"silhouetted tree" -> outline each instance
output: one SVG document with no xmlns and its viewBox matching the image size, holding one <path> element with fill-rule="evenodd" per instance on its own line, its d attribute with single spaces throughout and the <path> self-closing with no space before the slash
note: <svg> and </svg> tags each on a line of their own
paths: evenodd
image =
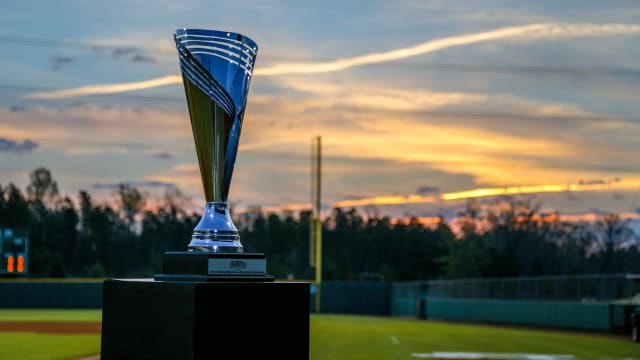
<svg viewBox="0 0 640 360">
<path fill-rule="evenodd" d="M 122 212 L 125 220 L 130 226 L 134 224 L 135 216 L 141 212 L 146 202 L 145 196 L 136 188 L 120 184 L 117 192 L 119 199 Z"/>
<path fill-rule="evenodd" d="M 53 178 L 49 169 L 43 167 L 39 167 L 30 173 L 30 183 L 26 189 L 29 199 L 30 200 L 43 203 L 50 201 L 59 194 L 57 182 Z"/>
<path fill-rule="evenodd" d="M 26 200 L 18 187 L 11 183 L 5 186 L 0 185 L 0 227 L 11 228 L 18 228 L 25 229 L 30 226 L 32 219 L 32 215 Z"/>
<path fill-rule="evenodd" d="M 619 262 L 615 261 L 616 253 L 625 247 L 631 245 L 632 237 L 633 233 L 628 226 L 628 220 L 622 220 L 618 214 L 606 214 L 597 221 L 595 226 L 596 234 L 596 247 L 597 251 L 595 255 L 599 258 L 600 267 L 599 272 L 617 272 L 622 270 L 619 266 Z"/>
</svg>

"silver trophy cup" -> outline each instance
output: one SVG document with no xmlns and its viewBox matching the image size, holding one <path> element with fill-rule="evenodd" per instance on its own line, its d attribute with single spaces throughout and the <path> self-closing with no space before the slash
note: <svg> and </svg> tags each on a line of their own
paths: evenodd
<svg viewBox="0 0 640 360">
<path fill-rule="evenodd" d="M 181 68 L 200 171 L 206 202 L 202 218 L 194 230 L 188 250 L 221 253 L 242 253 L 243 249 L 237 229 L 234 225 L 230 216 L 227 200 L 238 148 L 247 95 L 258 48 L 255 42 L 247 37 L 236 33 L 212 30 L 192 29 L 180 29 L 173 33 L 179 55 Z"/>
</svg>

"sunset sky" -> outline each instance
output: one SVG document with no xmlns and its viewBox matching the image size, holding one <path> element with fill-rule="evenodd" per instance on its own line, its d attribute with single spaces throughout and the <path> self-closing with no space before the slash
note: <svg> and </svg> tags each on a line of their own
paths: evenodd
<svg viewBox="0 0 640 360">
<path fill-rule="evenodd" d="M 252 81 L 237 162 L 229 198 L 239 208 L 254 205 L 273 207 L 309 203 L 309 153 L 312 136 L 322 135 L 324 160 L 323 206 L 374 206 L 381 212 L 396 215 L 434 216 L 473 197 L 492 198 L 521 194 L 567 214 L 595 212 L 635 212 L 640 206 L 640 7 L 637 1 L 322 1 L 151 1 L 15 1 L 0 4 L 0 184 L 11 182 L 25 188 L 29 172 L 42 165 L 51 170 L 63 193 L 75 196 L 80 188 L 106 198 L 117 183 L 132 183 L 154 195 L 175 184 L 198 204 L 204 203 L 189 120 L 172 33 L 176 28 L 189 27 L 235 31 L 253 38 L 260 47 Z"/>
</svg>

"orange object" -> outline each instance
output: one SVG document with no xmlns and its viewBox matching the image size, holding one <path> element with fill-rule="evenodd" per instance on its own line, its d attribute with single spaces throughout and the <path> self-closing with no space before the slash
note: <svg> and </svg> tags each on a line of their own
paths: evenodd
<svg viewBox="0 0 640 360">
<path fill-rule="evenodd" d="M 22 255 L 18 255 L 17 262 L 17 272 L 22 273 L 24 272 L 24 256 Z"/>
<path fill-rule="evenodd" d="M 11 273 L 14 271 L 14 258 L 13 256 L 9 256 L 7 259 L 7 271 Z"/>
</svg>

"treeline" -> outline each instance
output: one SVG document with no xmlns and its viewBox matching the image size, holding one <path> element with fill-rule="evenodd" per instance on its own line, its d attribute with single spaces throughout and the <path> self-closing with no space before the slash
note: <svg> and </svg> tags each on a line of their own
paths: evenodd
<svg viewBox="0 0 640 360">
<path fill-rule="evenodd" d="M 563 221 L 555 214 L 541 214 L 539 208 L 528 202 L 515 200 L 490 205 L 471 202 L 451 225 L 441 220 L 427 226 L 416 218 L 398 222 L 386 217 L 364 217 L 355 210 L 334 209 L 323 222 L 323 278 L 327 280 L 358 280 L 383 279 L 389 281 L 418 280 L 441 278 L 497 277 L 614 272 L 640 272 L 640 255 L 636 234 L 631 230 L 629 222 L 614 214 L 604 215 L 598 221 L 581 223 Z M 138 189 L 121 185 L 114 193 L 112 204 L 96 203 L 87 191 L 80 191 L 76 200 L 59 194 L 57 184 L 48 169 L 40 168 L 31 172 L 30 183 L 23 192 L 15 184 L 0 185 L 0 228 L 27 229 L 29 240 L 29 276 L 91 276 L 150 276 L 161 272 L 162 254 L 169 250 L 185 250 L 201 214 L 184 211 L 187 200 L 177 189 L 170 190 L 152 211 L 144 210 L 147 199 Z M 269 273 L 279 278 L 313 279 L 314 271 L 309 265 L 309 213 L 277 215 L 263 213 L 257 209 L 234 218 L 241 231 L 241 239 L 247 252 L 261 252 L 266 253 Z"/>
<path fill-rule="evenodd" d="M 30 173 L 30 182 L 24 194 L 15 184 L 0 185 L 0 228 L 26 229 L 29 240 L 29 275 L 34 277 L 45 276 L 55 277 L 76 276 L 98 277 L 109 276 L 150 276 L 161 271 L 163 252 L 169 250 L 185 250 L 193 229 L 199 220 L 199 214 L 188 214 L 181 208 L 186 199 L 176 190 L 168 191 L 161 205 L 155 211 L 144 211 L 146 203 L 145 195 L 136 188 L 122 185 L 115 190 L 114 201 L 108 204 L 94 202 L 87 191 L 80 191 L 75 202 L 69 196 L 59 196 L 57 183 L 47 168 L 39 168 Z"/>
</svg>

